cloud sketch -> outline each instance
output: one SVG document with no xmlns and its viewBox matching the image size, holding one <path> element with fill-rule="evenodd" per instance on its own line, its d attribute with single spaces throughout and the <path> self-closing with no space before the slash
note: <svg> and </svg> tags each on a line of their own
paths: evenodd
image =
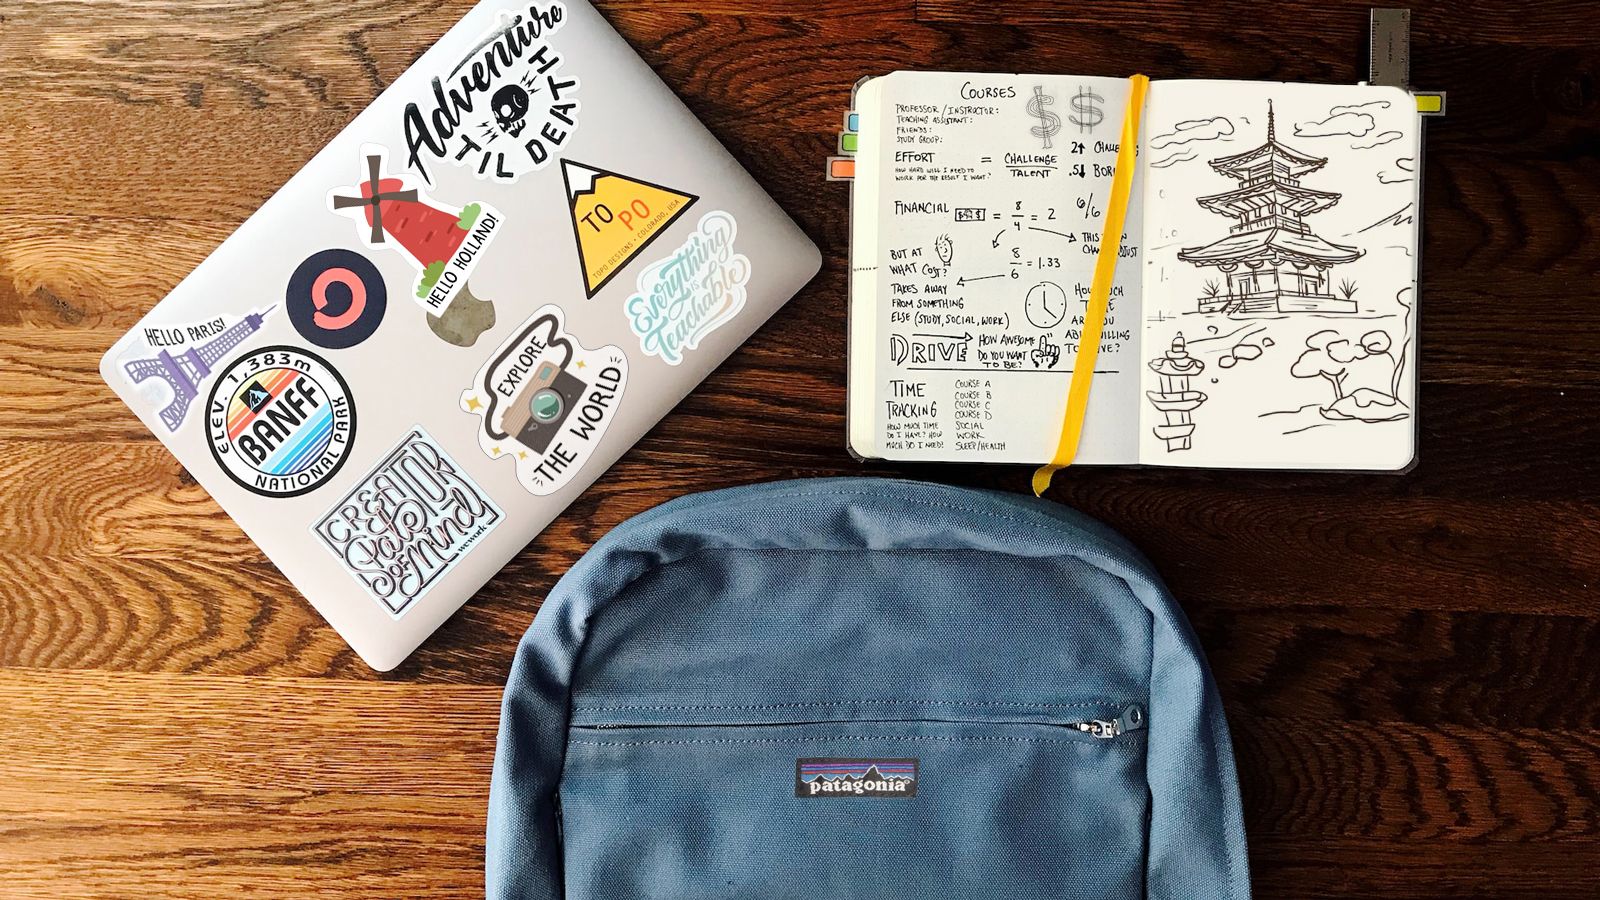
<svg viewBox="0 0 1600 900">
<path fill-rule="evenodd" d="M 1172 132 L 1155 136 L 1149 140 L 1148 147 L 1158 150 L 1173 146 L 1179 146 L 1193 142 L 1214 140 L 1234 134 L 1234 127 L 1229 119 L 1222 117 L 1216 117 L 1208 119 L 1190 120 L 1177 123 Z"/>
<path fill-rule="evenodd" d="M 1196 158 L 1197 154 L 1194 148 L 1181 148 L 1167 156 L 1150 164 L 1152 168 L 1164 168 L 1169 167 L 1177 163 L 1191 161 Z"/>
<path fill-rule="evenodd" d="M 1352 150 L 1370 149 L 1390 143 L 1402 137 L 1401 131 L 1384 131 L 1363 140 L 1357 140 L 1350 145 Z"/>
<path fill-rule="evenodd" d="M 1334 106 L 1324 119 L 1299 123 L 1294 126 L 1295 135 L 1301 137 L 1348 136 L 1365 137 L 1378 127 L 1372 112 L 1390 107 L 1390 101 L 1380 100 L 1361 104 Z M 1398 132 L 1384 132 L 1395 136 L 1366 146 L 1378 146 L 1400 136 Z M 1365 149 L 1366 147 L 1352 146 L 1356 149 Z"/>
<path fill-rule="evenodd" d="M 1380 169 L 1376 175 L 1380 183 L 1387 184 L 1401 183 L 1415 180 L 1415 158 L 1405 157 L 1396 160 L 1393 169 Z"/>
<path fill-rule="evenodd" d="M 1360 113 L 1390 108 L 1391 104 L 1389 100 L 1377 100 L 1359 104 L 1335 106 L 1329 112 L 1329 116 L 1344 113 Z"/>
</svg>

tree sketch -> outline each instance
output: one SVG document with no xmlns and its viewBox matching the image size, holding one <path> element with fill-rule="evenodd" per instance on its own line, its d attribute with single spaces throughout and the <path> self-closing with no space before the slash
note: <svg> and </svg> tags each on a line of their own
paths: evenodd
<svg viewBox="0 0 1600 900">
<path fill-rule="evenodd" d="M 1391 354 L 1392 340 L 1385 331 L 1370 331 L 1354 342 L 1331 329 L 1312 334 L 1306 341 L 1307 348 L 1290 370 L 1295 378 L 1324 378 L 1332 387 L 1333 401 L 1319 410 L 1325 419 L 1382 422 L 1402 419 L 1410 415 L 1407 406 L 1397 398 L 1393 385 L 1401 363 Z"/>
</svg>

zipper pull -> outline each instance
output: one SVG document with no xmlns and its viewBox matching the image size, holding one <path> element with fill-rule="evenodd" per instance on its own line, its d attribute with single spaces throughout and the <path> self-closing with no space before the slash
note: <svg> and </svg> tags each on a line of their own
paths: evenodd
<svg viewBox="0 0 1600 900">
<path fill-rule="evenodd" d="M 1073 728 L 1096 738 L 1104 740 L 1114 739 L 1130 732 L 1142 730 L 1145 726 L 1145 715 L 1142 706 L 1130 705 L 1116 720 L 1096 720 L 1072 724 Z"/>
</svg>

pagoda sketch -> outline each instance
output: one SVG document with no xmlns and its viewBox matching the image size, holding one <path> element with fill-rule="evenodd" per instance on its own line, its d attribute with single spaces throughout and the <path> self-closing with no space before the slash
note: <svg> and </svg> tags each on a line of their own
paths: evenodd
<svg viewBox="0 0 1600 900">
<path fill-rule="evenodd" d="M 1358 307 L 1354 299 L 1335 297 L 1330 291 L 1329 269 L 1359 259 L 1365 251 L 1329 242 L 1310 230 L 1304 217 L 1332 208 L 1342 195 L 1303 186 L 1300 179 L 1325 167 L 1327 159 L 1309 156 L 1277 142 L 1274 114 L 1269 100 L 1266 142 L 1253 150 L 1208 161 L 1216 172 L 1240 182 L 1236 189 L 1196 199 L 1200 207 L 1237 220 L 1224 238 L 1204 246 L 1181 249 L 1177 258 L 1201 267 L 1214 266 L 1226 276 L 1226 289 L 1199 299 L 1199 311 L 1245 317 L 1291 313 L 1355 313 Z"/>
</svg>

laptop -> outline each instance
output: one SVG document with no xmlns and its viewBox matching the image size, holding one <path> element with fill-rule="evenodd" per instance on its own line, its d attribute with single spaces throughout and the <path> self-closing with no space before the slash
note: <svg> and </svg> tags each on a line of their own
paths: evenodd
<svg viewBox="0 0 1600 900">
<path fill-rule="evenodd" d="M 821 256 L 809 240 L 585 0 L 487 0 L 473 9 L 104 356 L 101 375 L 368 665 L 387 672 L 402 661 L 818 272 Z"/>
</svg>

